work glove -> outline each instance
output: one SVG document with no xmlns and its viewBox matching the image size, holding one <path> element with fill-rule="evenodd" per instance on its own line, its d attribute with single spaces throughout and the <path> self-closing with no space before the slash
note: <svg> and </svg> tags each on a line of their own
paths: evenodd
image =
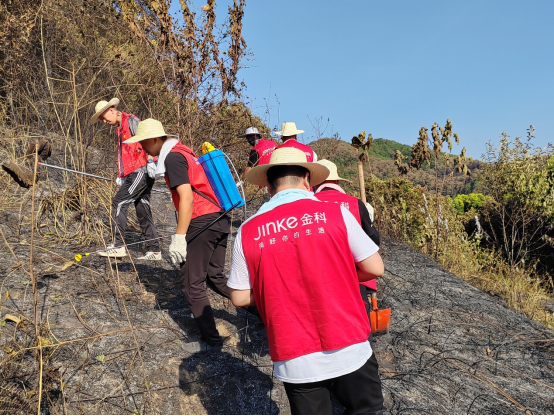
<svg viewBox="0 0 554 416">
<path fill-rule="evenodd" d="M 152 159 L 150 159 L 147 164 L 147 172 L 149 177 L 153 179 L 157 178 L 156 177 L 156 173 L 157 165 Z"/>
<path fill-rule="evenodd" d="M 170 258 L 175 265 L 179 265 L 186 260 L 187 250 L 186 234 L 176 234 L 172 236 L 171 243 L 169 247 L 169 254 Z"/>
<path fill-rule="evenodd" d="M 122 186 L 125 182 L 126 178 L 124 176 L 123 178 L 119 177 L 115 179 L 117 180 L 115 181 L 118 186 Z"/>
<path fill-rule="evenodd" d="M 369 216 L 372 222 L 374 221 L 374 209 L 370 203 L 366 202 L 365 205 L 369 213 Z"/>
</svg>

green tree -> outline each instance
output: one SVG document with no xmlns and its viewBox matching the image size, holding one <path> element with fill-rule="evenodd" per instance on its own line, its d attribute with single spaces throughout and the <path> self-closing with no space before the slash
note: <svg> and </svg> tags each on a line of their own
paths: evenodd
<svg viewBox="0 0 554 416">
<path fill-rule="evenodd" d="M 507 133 L 503 131 L 498 148 L 489 142 L 485 158 L 487 163 L 483 169 L 483 180 L 492 199 L 486 206 L 484 212 L 488 225 L 491 243 L 502 250 L 511 267 L 516 267 L 520 262 L 528 260 L 534 254 L 539 255 L 549 244 L 550 239 L 548 232 L 554 222 L 554 160 L 552 147 L 542 148 L 534 148 L 532 144 L 534 126 L 530 125 L 526 141 L 518 137 L 511 142 Z"/>
</svg>

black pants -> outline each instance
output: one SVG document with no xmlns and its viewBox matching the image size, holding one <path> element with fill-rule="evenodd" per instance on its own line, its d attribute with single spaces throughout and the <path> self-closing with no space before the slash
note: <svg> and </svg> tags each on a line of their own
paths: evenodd
<svg viewBox="0 0 554 416">
<path fill-rule="evenodd" d="M 201 234 L 187 246 L 187 261 L 181 265 L 181 285 L 199 329 L 201 338 L 205 342 L 213 345 L 219 343 L 221 339 L 217 330 L 207 291 L 207 286 L 222 296 L 229 298 L 229 289 L 227 285 L 227 278 L 224 274 L 225 259 L 228 233 L 209 229 Z M 194 235 L 200 230 L 191 225 L 186 234 Z"/>
<path fill-rule="evenodd" d="M 127 212 L 130 205 L 134 204 L 138 220 L 142 231 L 143 240 L 153 239 L 158 237 L 157 231 L 152 216 L 150 205 L 150 195 L 154 183 L 154 179 L 150 178 L 145 169 L 140 169 L 128 175 L 125 182 L 120 188 L 112 200 L 113 216 L 114 223 L 113 232 L 114 237 L 113 244 L 118 246 L 123 244 L 123 238 L 127 224 Z M 145 243 L 146 251 L 160 251 L 159 245 L 159 241 L 156 240 Z"/>
<path fill-rule="evenodd" d="M 331 392 L 345 409 L 344 414 L 383 414 L 383 399 L 377 361 L 373 353 L 366 363 L 359 369 L 351 373 L 335 378 L 318 382 L 297 384 L 284 383 L 285 390 L 290 404 L 292 415 L 310 414 L 325 415 L 332 415 L 332 404 L 330 396 Z"/>
</svg>

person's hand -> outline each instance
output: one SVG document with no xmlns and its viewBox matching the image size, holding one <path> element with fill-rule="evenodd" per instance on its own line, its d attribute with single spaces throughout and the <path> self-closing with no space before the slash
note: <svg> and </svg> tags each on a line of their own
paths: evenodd
<svg viewBox="0 0 554 416">
<path fill-rule="evenodd" d="M 240 179 L 237 183 L 236 181 L 236 187 L 239 188 L 245 183 L 241 180 Z"/>
<path fill-rule="evenodd" d="M 126 178 L 124 176 L 123 178 L 119 177 L 115 179 L 117 180 L 115 181 L 118 186 L 122 186 L 125 182 Z"/>
<path fill-rule="evenodd" d="M 186 260 L 187 250 L 186 234 L 176 234 L 172 236 L 171 243 L 169 247 L 169 254 L 171 261 L 172 259 L 173 264 L 178 265 L 182 263 Z"/>
</svg>

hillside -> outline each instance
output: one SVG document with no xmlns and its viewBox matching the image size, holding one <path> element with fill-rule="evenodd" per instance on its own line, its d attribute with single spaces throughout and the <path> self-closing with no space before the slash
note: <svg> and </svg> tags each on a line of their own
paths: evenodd
<svg viewBox="0 0 554 416">
<path fill-rule="evenodd" d="M 357 182 L 357 165 L 359 153 L 347 142 L 335 139 L 324 138 L 309 144 L 316 152 L 319 159 L 329 159 L 338 165 L 340 174 L 347 179 L 353 181 L 354 186 L 348 187 L 350 191 L 356 192 L 355 186 Z M 412 147 L 385 139 L 375 139 L 369 154 L 370 160 L 369 166 L 365 164 L 365 175 L 373 174 L 378 178 L 384 180 L 400 176 L 391 156 L 387 158 L 386 154 L 393 155 L 399 149 L 406 157 L 410 157 Z M 479 182 L 479 173 L 481 162 L 473 161 L 467 164 L 473 173 L 469 177 L 461 175 L 456 172 L 445 183 L 443 194 L 452 196 L 462 193 L 481 192 L 482 188 Z M 423 169 L 410 171 L 406 176 L 413 184 L 434 188 L 435 180 L 435 171 L 424 165 Z M 439 159 L 439 179 L 442 180 L 451 169 L 445 169 L 444 162 Z"/>
<path fill-rule="evenodd" d="M 404 144 L 399 143 L 395 141 L 381 138 L 373 140 L 369 155 L 383 160 L 389 160 L 393 158 L 398 149 L 405 157 L 410 157 L 411 153 L 411 146 Z"/>
<path fill-rule="evenodd" d="M 155 264 L 144 262 L 112 261 L 92 256 L 80 263 L 72 263 L 72 255 L 83 248 L 70 244 L 49 246 L 48 237 L 35 238 L 35 262 L 40 316 L 44 321 L 41 331 L 44 355 L 49 357 L 43 381 L 49 400 L 43 400 L 42 413 L 97 414 L 290 414 L 283 386 L 273 375 L 265 331 L 257 324 L 257 319 L 210 292 L 219 331 L 228 338 L 222 350 L 199 351 L 194 343 L 195 324 L 186 300 L 179 288 L 179 274 L 167 257 L 167 246 L 163 247 L 164 260 Z M 482 292 L 443 270 L 429 257 L 404 244 L 385 238 L 381 250 L 387 271 L 379 281 L 380 307 L 393 307 L 390 333 L 375 339 L 375 350 L 379 361 L 387 414 L 523 414 L 553 413 L 554 333 L 510 308 L 496 294 Z M 0 332 L 0 388 L 20 403 L 20 408 L 0 407 L 9 413 L 33 413 L 37 408 L 35 358 L 24 350 L 35 329 L 26 317 L 18 324 L 6 318 Z M 5 250 L 0 253 L 0 271 L 5 277 L 2 289 L 2 312 L 32 318 L 32 304 L 27 293 L 29 275 L 17 260 L 29 257 L 29 227 L 3 227 L 12 254 Z M 156 222 L 164 233 L 171 233 L 175 225 L 169 201 L 164 194 L 155 194 L 152 199 Z M 5 206 L 0 215 L 1 224 L 16 224 L 19 204 Z M 11 183 L 6 187 L 21 200 L 28 200 L 31 192 Z M 242 210 L 234 213 L 233 236 L 241 222 Z M 139 234 L 132 231 L 126 236 L 131 242 L 140 239 Z M 254 211 L 259 206 L 257 202 L 248 209 Z M 228 262 L 233 241 L 228 246 Z"/>
</svg>

